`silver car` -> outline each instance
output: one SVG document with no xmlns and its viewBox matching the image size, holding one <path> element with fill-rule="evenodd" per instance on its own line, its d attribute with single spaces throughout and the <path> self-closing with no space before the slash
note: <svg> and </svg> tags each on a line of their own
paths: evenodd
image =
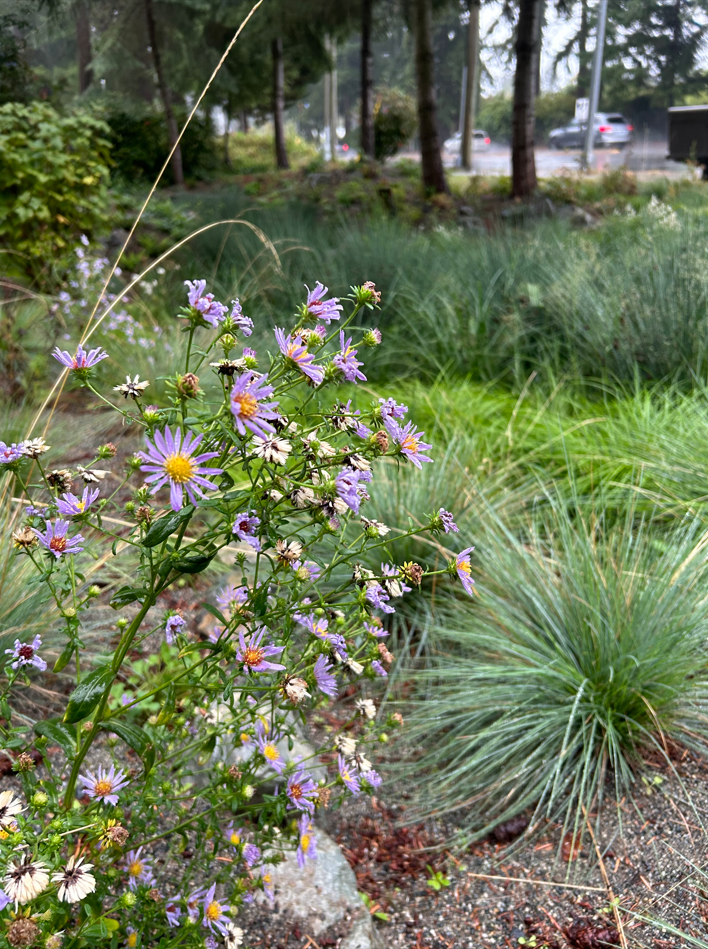
<svg viewBox="0 0 708 949">
<path fill-rule="evenodd" d="M 633 125 L 622 115 L 618 113 L 600 113 L 596 116 L 600 121 L 598 131 L 601 142 L 605 147 L 615 147 L 622 149 L 632 142 Z"/>
<path fill-rule="evenodd" d="M 444 142 L 443 149 L 445 157 L 453 162 L 454 166 L 459 166 L 461 159 L 461 134 L 459 131 Z M 485 152 L 489 150 L 491 140 L 487 133 L 482 130 L 474 130 L 473 135 L 473 152 Z"/>
</svg>

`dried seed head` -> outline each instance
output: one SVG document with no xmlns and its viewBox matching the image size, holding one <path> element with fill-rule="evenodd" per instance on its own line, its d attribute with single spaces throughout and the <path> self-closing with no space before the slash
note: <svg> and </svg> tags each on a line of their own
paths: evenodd
<svg viewBox="0 0 708 949">
<path fill-rule="evenodd" d="M 13 546 L 17 548 L 26 549 L 30 549 L 38 543 L 37 537 L 29 527 L 26 526 L 16 530 L 12 534 Z"/>
<path fill-rule="evenodd" d="M 29 918 L 20 917 L 14 920 L 9 927 L 7 934 L 7 940 L 12 947 L 28 947 L 35 944 L 41 932 L 40 928 Z"/>
<path fill-rule="evenodd" d="M 227 774 L 229 778 L 233 781 L 239 780 L 242 776 L 242 771 L 234 764 L 228 769 Z"/>
<path fill-rule="evenodd" d="M 316 807 L 326 809 L 330 801 L 331 795 L 331 789 L 324 787 L 320 787 L 317 792 Z"/>
<path fill-rule="evenodd" d="M 35 762 L 30 754 L 24 752 L 19 755 L 14 764 L 14 771 L 22 773 L 32 771 L 36 768 Z"/>
<path fill-rule="evenodd" d="M 121 825 L 110 821 L 102 836 L 105 841 L 123 848 L 129 837 L 129 833 L 127 829 Z"/>
<path fill-rule="evenodd" d="M 407 562 L 402 565 L 401 572 L 402 577 L 417 586 L 419 586 L 424 575 L 424 570 L 420 565 L 414 562 Z"/>
<path fill-rule="evenodd" d="M 193 373 L 189 372 L 177 379 L 176 389 L 179 395 L 185 398 L 195 398 L 199 392 L 199 378 Z"/>
<path fill-rule="evenodd" d="M 161 895 L 158 889 L 154 888 L 151 888 L 146 895 L 147 898 L 155 902 L 159 902 L 161 899 Z"/>
<path fill-rule="evenodd" d="M 47 481 L 50 486 L 56 489 L 60 492 L 67 492 L 71 490 L 73 481 L 71 472 L 65 469 L 54 470 L 47 475 Z"/>
<path fill-rule="evenodd" d="M 307 682 L 300 677 L 294 676 L 287 676 L 281 685 L 280 690 L 284 697 L 295 704 L 302 702 L 310 694 L 307 690 Z"/>
<path fill-rule="evenodd" d="M 136 509 L 134 513 L 135 520 L 140 524 L 148 525 L 152 522 L 154 515 L 153 510 L 147 505 L 142 505 Z"/>
<path fill-rule="evenodd" d="M 388 434 L 385 430 L 382 429 L 374 433 L 371 440 L 372 440 L 373 446 L 378 452 L 384 453 L 388 450 L 390 442 Z"/>
<path fill-rule="evenodd" d="M 382 643 L 378 643 L 377 648 L 381 661 L 387 668 L 394 662 L 394 657 L 392 653 L 387 649 L 386 645 Z"/>
</svg>

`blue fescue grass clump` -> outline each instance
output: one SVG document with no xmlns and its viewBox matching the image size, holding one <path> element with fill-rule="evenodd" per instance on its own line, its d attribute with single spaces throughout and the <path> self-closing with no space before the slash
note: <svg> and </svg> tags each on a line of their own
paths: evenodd
<svg viewBox="0 0 708 949">
<path fill-rule="evenodd" d="M 583 823 L 583 813 L 601 804 L 610 789 L 618 797 L 633 785 L 647 749 L 664 754 L 670 737 L 704 753 L 708 748 L 708 666 L 703 659 L 708 628 L 708 547 L 702 525 L 688 518 L 669 535 L 656 533 L 649 518 L 638 520 L 630 508 L 624 523 L 607 524 L 601 509 L 589 515 L 564 499 L 547 497 L 545 505 L 529 513 L 525 530 L 511 530 L 487 508 L 488 527 L 481 530 L 473 565 L 479 594 L 470 605 L 450 596 L 438 597 L 428 635 L 428 663 L 416 673 L 420 694 L 411 735 L 424 746 L 418 762 L 420 810 L 428 815 L 456 811 L 460 843 L 481 837 L 496 824 L 532 807 L 531 834 L 549 818 L 575 830 Z"/>
</svg>

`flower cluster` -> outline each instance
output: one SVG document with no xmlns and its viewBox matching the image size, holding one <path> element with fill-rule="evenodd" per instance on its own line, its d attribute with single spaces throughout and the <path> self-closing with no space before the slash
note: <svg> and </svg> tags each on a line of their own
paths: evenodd
<svg viewBox="0 0 708 949">
<path fill-rule="evenodd" d="M 358 315 L 376 311 L 381 296 L 370 282 L 354 289 L 347 306 L 318 281 L 299 309 L 294 327 L 274 329 L 272 353 L 258 353 L 238 341 L 254 329 L 239 301 L 220 303 L 203 280 L 187 281 L 187 303 L 178 314 L 189 341 L 187 366 L 163 405 L 145 405 L 142 397 L 149 381 L 130 376 L 113 387 L 115 408 L 139 435 L 124 458 L 113 445 L 100 446 L 89 464 L 72 469 L 47 462 L 49 447 L 41 438 L 0 445 L 0 464 L 12 471 L 23 491 L 24 521 L 12 535 L 17 556 L 27 557 L 63 617 L 65 642 L 52 668 L 76 680 L 62 715 L 34 725 L 11 725 L 16 686 L 47 674 L 49 657 L 39 634 L 6 649 L 5 684 L 0 697 L 2 743 L 18 752 L 15 768 L 26 797 L 0 792 L 0 913 L 12 945 L 127 945 L 240 946 L 247 937 L 236 924 L 239 909 L 261 893 L 275 899 L 279 864 L 289 852 L 301 868 L 316 858 L 319 813 L 344 798 L 370 795 L 382 782 L 371 752 L 402 719 L 377 705 L 378 687 L 395 667 L 385 622 L 404 596 L 414 596 L 433 573 L 446 574 L 472 595 L 471 547 L 451 549 L 447 566 L 432 572 L 415 563 L 397 564 L 387 545 L 391 528 L 370 516 L 380 459 L 421 467 L 434 458 L 405 406 L 386 398 L 358 407 L 337 397 L 337 388 L 365 381 L 362 348 L 382 342 L 378 328 L 359 328 Z M 349 728 L 311 749 L 297 731 L 301 712 L 333 703 L 351 703 Z M 97 365 L 110 372 L 109 352 L 79 345 L 53 354 L 81 383 L 93 390 Z M 228 581 L 200 604 L 180 594 L 186 580 L 217 565 L 231 572 Z M 429 532 L 438 546 L 459 532 L 452 513 L 441 508 L 420 527 L 395 533 L 398 538 Z M 109 604 L 117 613 L 109 648 L 89 653 L 87 627 L 106 628 L 105 615 L 92 612 Z M 201 578 L 192 591 L 210 589 Z"/>
</svg>

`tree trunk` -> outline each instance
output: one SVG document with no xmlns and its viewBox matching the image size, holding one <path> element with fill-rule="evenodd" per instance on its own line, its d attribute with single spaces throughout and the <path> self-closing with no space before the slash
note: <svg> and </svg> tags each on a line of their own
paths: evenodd
<svg viewBox="0 0 708 949">
<path fill-rule="evenodd" d="M 682 0 L 674 0 L 670 13 L 671 36 L 672 34 L 670 53 L 667 64 L 667 70 L 668 102 L 669 107 L 673 107 L 675 103 L 675 92 L 677 64 L 681 56 L 682 36 Z"/>
<path fill-rule="evenodd" d="M 545 24 L 546 5 L 545 0 L 540 0 L 540 9 L 537 28 L 537 42 L 535 56 L 534 83 L 534 93 L 535 97 L 539 97 L 541 90 L 541 56 L 543 37 L 543 31 Z"/>
<path fill-rule="evenodd" d="M 535 103 L 534 91 L 536 60 L 539 32 L 539 20 L 542 0 L 520 0 L 517 26 L 512 135 L 512 196 L 522 198 L 529 198 L 537 188 L 534 147 Z"/>
<path fill-rule="evenodd" d="M 241 122 L 242 132 L 246 135 L 249 131 L 249 127 L 248 110 L 241 110 Z"/>
<path fill-rule="evenodd" d="M 90 67 L 92 59 L 90 22 L 87 0 L 77 0 L 74 9 L 75 18 L 78 67 L 78 78 L 79 94 L 85 93 L 93 79 L 93 72 Z"/>
<path fill-rule="evenodd" d="M 589 11 L 588 6 L 589 0 L 581 0 L 581 12 L 580 25 L 578 35 L 578 70 L 576 94 L 578 98 L 588 98 L 590 90 L 590 57 L 587 51 L 587 43 L 590 31 L 589 20 Z"/>
<path fill-rule="evenodd" d="M 170 90 L 167 85 L 163 69 L 158 40 L 152 0 L 144 0 L 147 23 L 148 35 L 159 91 L 163 104 L 167 125 L 169 142 L 171 147 L 176 145 L 171 161 L 171 166 L 176 186 L 184 186 L 184 179 L 181 150 L 178 140 L 179 132 L 172 105 Z"/>
<path fill-rule="evenodd" d="M 419 133 L 421 148 L 422 179 L 424 187 L 439 193 L 448 193 L 448 188 L 443 169 L 437 123 L 435 86 L 434 77 L 434 58 L 432 44 L 432 19 L 431 0 L 414 0 L 415 34 L 415 62 L 417 86 Z"/>
<path fill-rule="evenodd" d="M 371 40 L 373 20 L 373 0 L 362 0 L 361 51 L 361 138 L 360 142 L 361 154 L 372 159 L 375 157 L 375 142 L 373 104 L 373 53 L 371 45 Z"/>
<path fill-rule="evenodd" d="M 478 80 L 479 52 L 479 30 L 480 0 L 469 0 L 469 16 L 467 55 L 467 69 L 464 116 L 461 155 L 462 165 L 465 170 L 471 171 L 473 167 L 473 136 L 476 117 L 476 95 Z"/>
<path fill-rule="evenodd" d="M 284 66 L 282 40 L 279 36 L 272 41 L 273 79 L 273 115 L 275 138 L 275 150 L 276 164 L 279 169 L 288 169 L 289 165 L 286 148 L 284 125 Z"/>
</svg>

